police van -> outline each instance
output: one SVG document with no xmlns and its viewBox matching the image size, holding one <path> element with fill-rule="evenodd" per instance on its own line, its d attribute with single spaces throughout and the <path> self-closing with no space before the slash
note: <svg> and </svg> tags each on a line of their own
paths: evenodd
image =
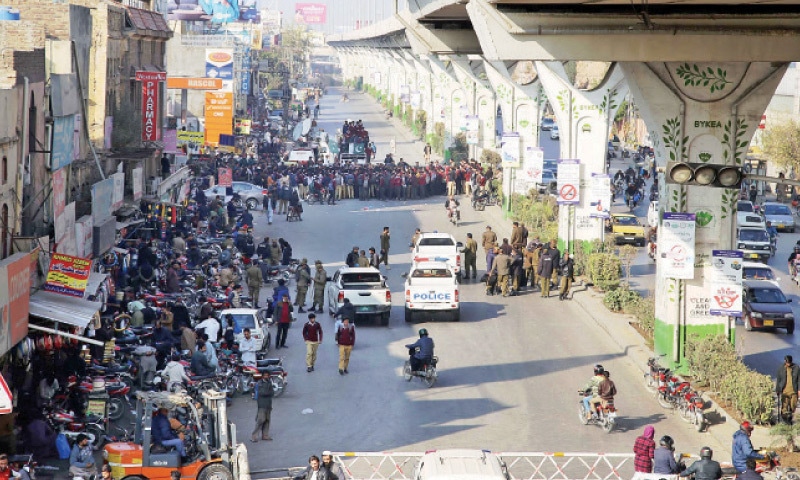
<svg viewBox="0 0 800 480">
<path fill-rule="evenodd" d="M 455 268 L 444 258 L 440 260 L 428 260 L 415 262 L 406 276 L 404 291 L 405 295 L 405 321 L 408 322 L 432 320 L 442 316 L 449 317 L 454 321 L 460 321 L 459 285 Z"/>
</svg>

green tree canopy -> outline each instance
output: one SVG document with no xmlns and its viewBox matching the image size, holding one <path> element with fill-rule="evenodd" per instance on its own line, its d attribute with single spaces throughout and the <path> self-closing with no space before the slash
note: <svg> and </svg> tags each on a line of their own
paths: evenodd
<svg viewBox="0 0 800 480">
<path fill-rule="evenodd" d="M 794 168 L 800 167 L 800 123 L 794 120 L 771 126 L 764 130 L 762 138 L 762 148 L 766 157 L 777 166 L 787 170 Z"/>
</svg>

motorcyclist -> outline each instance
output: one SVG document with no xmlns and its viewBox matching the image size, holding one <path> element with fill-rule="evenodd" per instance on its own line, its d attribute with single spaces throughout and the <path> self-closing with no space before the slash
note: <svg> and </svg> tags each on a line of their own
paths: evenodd
<svg viewBox="0 0 800 480">
<path fill-rule="evenodd" d="M 627 188 L 625 192 L 625 196 L 627 202 L 630 199 L 635 199 L 635 195 L 638 193 L 638 189 L 635 185 L 633 182 L 629 183 Z"/>
<path fill-rule="evenodd" d="M 458 210 L 460 203 L 451 195 L 445 203 L 445 207 L 448 212 L 448 218 L 452 219 L 453 217 L 460 218 L 460 213 Z"/>
<path fill-rule="evenodd" d="M 767 221 L 766 224 L 766 230 L 769 236 L 771 244 L 774 246 L 776 244 L 778 233 L 777 229 L 773 226 L 771 221 Z"/>
<path fill-rule="evenodd" d="M 666 435 L 660 439 L 659 446 L 654 452 L 654 462 L 653 473 L 657 474 L 672 475 L 679 473 L 679 467 L 675 459 L 674 450 L 674 441 L 670 436 Z"/>
<path fill-rule="evenodd" d="M 682 477 L 687 477 L 691 475 L 694 475 L 695 480 L 719 480 L 722 476 L 723 473 L 719 463 L 713 460 L 712 461 L 713 452 L 710 447 L 703 447 L 700 452 L 701 459 L 695 462 L 685 470 L 679 474 Z"/>
<path fill-rule="evenodd" d="M 604 374 L 605 370 L 603 366 L 599 364 L 594 366 L 594 374 L 586 385 L 581 389 L 585 392 L 590 392 L 592 395 L 584 395 L 583 401 L 587 417 L 587 419 L 590 419 L 594 413 L 593 409 L 590 404 L 590 401 L 599 397 L 598 393 L 600 383 L 606 379 Z"/>
<path fill-rule="evenodd" d="M 741 425 L 739 430 L 735 432 L 733 436 L 732 453 L 732 462 L 735 469 L 740 473 L 745 472 L 747 459 L 752 458 L 758 460 L 766 459 L 764 455 L 760 454 L 753 449 L 750 437 L 753 427 L 748 421 L 744 421 Z"/>
<path fill-rule="evenodd" d="M 793 251 L 790 255 L 788 259 L 788 268 L 791 275 L 795 276 L 796 272 L 795 261 L 800 259 L 800 245 L 795 245 Z"/>
<path fill-rule="evenodd" d="M 411 344 L 405 345 L 409 350 L 411 369 L 413 371 L 420 371 L 424 364 L 430 362 L 434 355 L 434 349 L 435 347 L 433 339 L 429 337 L 427 329 L 423 328 L 418 331 L 419 338 L 415 343 Z"/>
</svg>

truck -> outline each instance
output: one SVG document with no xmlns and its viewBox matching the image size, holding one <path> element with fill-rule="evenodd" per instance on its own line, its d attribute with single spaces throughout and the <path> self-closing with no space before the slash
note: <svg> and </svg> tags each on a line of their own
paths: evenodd
<svg viewBox="0 0 800 480">
<path fill-rule="evenodd" d="M 355 164 L 363 165 L 367 163 L 366 148 L 366 143 L 357 141 L 351 141 L 341 140 L 339 147 L 339 163 L 351 162 Z"/>
<path fill-rule="evenodd" d="M 384 277 L 379 270 L 373 267 L 351 267 L 343 266 L 338 269 L 326 286 L 329 312 L 334 315 L 343 304 L 346 297 L 354 305 L 356 317 L 366 317 L 377 318 L 381 325 L 387 326 L 389 322 L 392 301 L 391 292 Z"/>
<path fill-rule="evenodd" d="M 439 261 L 447 263 L 456 275 L 458 281 L 460 282 L 462 278 L 461 265 L 462 267 L 463 243 L 457 242 L 451 234 L 435 232 L 426 232 L 420 234 L 416 242 L 413 246 L 412 255 L 412 261 L 415 263 L 433 261 Z"/>
<path fill-rule="evenodd" d="M 416 318 L 422 316 L 426 320 L 435 316 L 448 316 L 454 321 L 460 321 L 459 283 L 453 268 L 448 263 L 440 261 L 422 261 L 414 264 L 406 276 L 404 289 L 405 295 L 405 322 L 414 322 Z"/>
</svg>

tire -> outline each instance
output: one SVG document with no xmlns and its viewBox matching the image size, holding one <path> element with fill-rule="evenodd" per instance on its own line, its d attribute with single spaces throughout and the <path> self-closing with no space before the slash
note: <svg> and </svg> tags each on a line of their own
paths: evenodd
<svg viewBox="0 0 800 480">
<path fill-rule="evenodd" d="M 693 423 L 694 411 L 689 408 L 688 404 L 683 403 L 680 407 L 680 418 L 688 423 Z"/>
<path fill-rule="evenodd" d="M 91 444 L 94 451 L 98 451 L 102 449 L 106 441 L 105 436 L 105 432 L 102 428 L 97 425 L 89 424 L 86 428 L 86 432 L 94 436 L 95 441 Z"/>
<path fill-rule="evenodd" d="M 410 361 L 406 360 L 404 364 L 403 371 L 403 378 L 408 382 L 410 382 L 413 377 L 412 373 L 411 372 Z"/>
<path fill-rule="evenodd" d="M 414 312 L 407 308 L 405 308 L 405 322 L 408 323 L 413 323 L 414 321 Z"/>
<path fill-rule="evenodd" d="M 286 389 L 286 384 L 282 376 L 271 376 L 270 378 L 273 388 L 274 396 L 277 397 L 282 396 Z"/>
<path fill-rule="evenodd" d="M 460 320 L 460 308 L 456 310 L 455 311 L 452 316 L 452 321 L 455 322 L 459 322 Z"/>
<path fill-rule="evenodd" d="M 644 383 L 647 390 L 651 392 L 655 392 L 657 390 L 656 386 L 657 382 L 655 382 L 652 376 L 648 373 L 644 374 Z"/>
<path fill-rule="evenodd" d="M 788 335 L 792 335 L 794 331 L 795 327 L 793 323 L 791 325 L 787 326 L 787 333 Z"/>
<path fill-rule="evenodd" d="M 232 398 L 238 393 L 240 393 L 239 385 L 240 379 L 238 375 L 233 375 L 227 379 L 226 388 L 227 396 Z"/>
<path fill-rule="evenodd" d="M 695 410 L 695 416 L 694 420 L 695 426 L 696 431 L 701 432 L 702 432 L 705 427 L 705 420 L 703 412 L 699 410 Z"/>
<path fill-rule="evenodd" d="M 227 468 L 219 463 L 214 463 L 207 466 L 201 471 L 197 477 L 197 480 L 234 480 L 232 472 Z"/>
<path fill-rule="evenodd" d="M 658 402 L 662 407 L 668 409 L 672 409 L 674 406 L 665 396 L 664 394 L 660 393 L 657 396 Z"/>
<path fill-rule="evenodd" d="M 606 433 L 610 433 L 614 428 L 615 426 L 615 422 L 613 418 L 607 418 L 603 424 L 602 423 L 602 428 Z"/>
<path fill-rule="evenodd" d="M 109 419 L 114 420 L 121 419 L 125 412 L 125 403 L 122 398 L 116 397 L 111 397 L 108 401 L 108 415 Z"/>
<path fill-rule="evenodd" d="M 253 210 L 257 209 L 259 203 L 256 199 L 252 198 L 246 201 L 246 205 L 248 209 Z"/>
<path fill-rule="evenodd" d="M 752 325 L 750 321 L 750 317 L 747 315 L 745 315 L 744 318 L 744 327 L 746 331 L 752 331 L 753 329 Z"/>
<path fill-rule="evenodd" d="M 580 422 L 584 425 L 588 425 L 589 421 L 586 417 L 586 413 L 585 406 L 584 407 L 583 401 L 579 401 L 578 404 L 578 414 Z"/>
<path fill-rule="evenodd" d="M 388 326 L 390 321 L 390 312 L 385 312 L 380 315 L 379 321 L 381 326 Z"/>
<path fill-rule="evenodd" d="M 422 378 L 424 384 L 429 388 L 433 387 L 436 382 L 436 369 L 429 367 L 425 369 L 425 374 Z"/>
</svg>

